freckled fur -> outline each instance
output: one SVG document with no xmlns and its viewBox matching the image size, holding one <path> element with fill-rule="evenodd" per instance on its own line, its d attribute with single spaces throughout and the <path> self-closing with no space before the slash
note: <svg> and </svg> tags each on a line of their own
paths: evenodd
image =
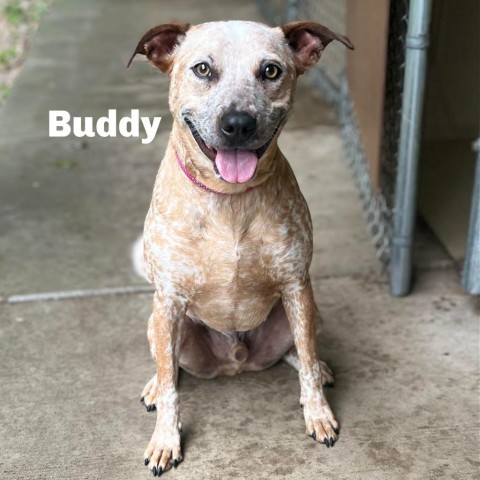
<svg viewBox="0 0 480 480">
<path fill-rule="evenodd" d="M 170 468 L 173 461 L 181 459 L 178 398 L 176 384 L 179 365 L 199 376 L 231 375 L 245 371 L 266 368 L 286 354 L 287 361 L 298 368 L 307 433 L 315 432 L 317 440 L 336 439 L 338 425 L 323 394 L 322 383 L 333 380 L 327 366 L 316 358 L 316 310 L 309 275 L 312 252 L 312 225 L 308 207 L 289 164 L 277 146 L 278 135 L 292 108 L 297 76 L 314 63 L 331 40 L 349 41 L 310 21 L 306 31 L 299 22 L 292 27 L 272 28 L 257 23 L 236 21 L 208 23 L 191 27 L 170 25 L 147 32 L 135 52 L 146 54 L 154 64 L 171 75 L 169 101 L 174 123 L 166 153 L 157 176 L 144 230 L 145 273 L 155 288 L 153 312 L 148 323 L 148 335 L 152 355 L 157 365 L 157 374 L 147 384 L 142 394 L 147 405 L 156 402 L 157 416 L 155 431 L 145 453 L 151 467 Z M 267 150 L 259 161 L 255 175 L 246 184 L 230 184 L 216 177 L 212 161 L 202 153 L 184 120 L 186 116 L 193 121 L 202 138 L 217 149 L 224 148 L 218 121 L 222 115 L 232 109 L 247 112 L 257 119 L 257 131 L 245 149 L 258 149 L 274 136 Z M 284 73 L 277 82 L 262 82 L 257 75 L 264 60 L 280 63 Z M 196 78 L 190 68 L 200 61 L 210 62 L 216 76 L 209 83 Z M 175 155 L 180 157 L 194 178 L 221 195 L 203 190 L 189 180 L 179 166 Z M 162 42 L 162 36 L 150 38 L 157 31 L 168 38 L 168 49 Z M 171 31 L 180 32 L 172 43 Z M 288 38 L 288 31 L 294 32 L 295 39 Z"/>
</svg>

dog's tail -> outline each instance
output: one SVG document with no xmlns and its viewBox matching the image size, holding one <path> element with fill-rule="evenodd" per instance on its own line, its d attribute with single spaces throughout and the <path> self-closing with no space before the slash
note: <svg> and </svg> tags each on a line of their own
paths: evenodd
<svg viewBox="0 0 480 480">
<path fill-rule="evenodd" d="M 148 282 L 149 280 L 146 273 L 144 257 L 143 236 L 141 235 L 134 243 L 132 247 L 131 253 L 131 257 L 134 270 L 137 274 Z"/>
</svg>

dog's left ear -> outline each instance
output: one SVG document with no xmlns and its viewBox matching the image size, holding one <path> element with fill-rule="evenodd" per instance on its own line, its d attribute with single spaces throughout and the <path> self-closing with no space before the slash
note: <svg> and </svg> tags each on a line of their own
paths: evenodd
<svg viewBox="0 0 480 480">
<path fill-rule="evenodd" d="M 181 39 L 184 37 L 190 26 L 189 24 L 172 24 L 159 25 L 146 32 L 141 39 L 127 64 L 128 68 L 136 54 L 141 54 L 146 56 L 150 62 L 156 66 L 165 73 L 169 73 L 172 61 L 171 55 L 176 46 L 180 43 Z"/>
<path fill-rule="evenodd" d="M 333 32 L 323 25 L 314 22 L 296 21 L 285 24 L 281 28 L 293 52 L 298 75 L 300 75 L 313 66 L 320 58 L 324 50 L 329 43 L 334 40 L 339 41 L 352 50 L 355 48 L 347 37 Z"/>
</svg>

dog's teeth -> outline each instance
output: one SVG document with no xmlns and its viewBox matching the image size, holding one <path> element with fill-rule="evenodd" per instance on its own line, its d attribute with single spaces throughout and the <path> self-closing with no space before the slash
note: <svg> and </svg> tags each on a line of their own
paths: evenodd
<svg viewBox="0 0 480 480">
<path fill-rule="evenodd" d="M 216 172 L 215 175 L 215 176 L 217 179 L 221 179 L 222 178 L 220 174 Z"/>
</svg>

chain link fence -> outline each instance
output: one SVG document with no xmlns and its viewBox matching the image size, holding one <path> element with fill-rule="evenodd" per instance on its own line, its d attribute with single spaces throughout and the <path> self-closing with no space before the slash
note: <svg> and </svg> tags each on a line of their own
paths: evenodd
<svg viewBox="0 0 480 480">
<path fill-rule="evenodd" d="M 380 260 L 388 266 L 390 259 L 390 251 L 392 228 L 394 189 L 397 166 L 403 83 L 405 42 L 408 20 L 409 0 L 391 0 L 390 5 L 389 30 L 384 112 L 384 129 L 382 139 L 380 179 L 380 188 L 378 192 L 373 188 L 363 145 L 360 136 L 355 110 L 350 96 L 346 74 L 346 51 L 341 48 L 326 50 L 321 61 L 309 74 L 314 83 L 328 103 L 332 105 L 337 111 L 348 163 L 356 184 L 362 204 L 365 218 Z M 296 19 L 305 19 L 317 21 L 340 33 L 346 32 L 346 0 L 257 0 L 260 9 L 268 22 L 277 25 Z"/>
</svg>

